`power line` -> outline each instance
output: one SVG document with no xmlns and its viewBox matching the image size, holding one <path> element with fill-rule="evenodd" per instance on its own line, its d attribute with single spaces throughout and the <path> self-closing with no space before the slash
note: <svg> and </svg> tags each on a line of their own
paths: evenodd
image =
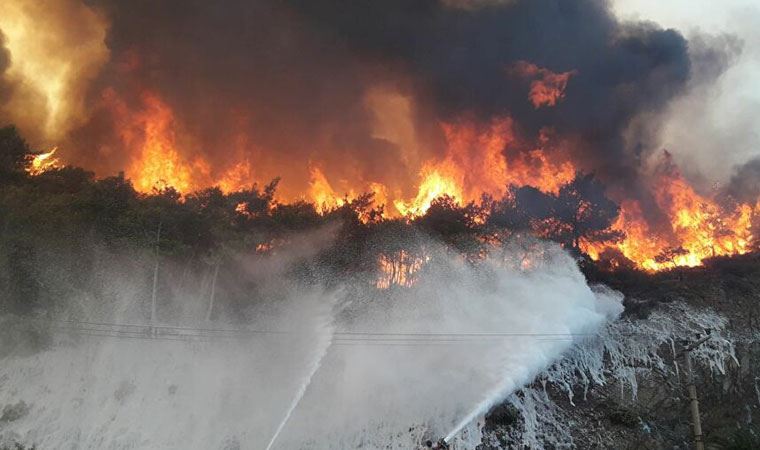
<svg viewBox="0 0 760 450">
<path fill-rule="evenodd" d="M 96 337 L 128 338 L 148 340 L 197 341 L 208 341 L 226 339 L 249 339 L 255 336 L 272 335 L 281 337 L 290 336 L 300 336 L 299 332 L 280 330 L 235 329 L 202 328 L 168 325 L 154 325 L 67 320 L 45 321 L 50 324 L 52 331 Z M 540 333 L 518 332 L 412 332 L 338 331 L 332 334 L 333 345 L 346 346 L 362 345 L 367 346 L 413 346 L 467 344 L 489 344 L 517 338 L 529 338 L 534 342 L 573 342 L 576 338 L 597 337 L 599 333 Z M 642 335 L 646 333 L 628 333 L 628 335 Z"/>
<path fill-rule="evenodd" d="M 551 333 L 523 332 L 453 332 L 449 333 L 437 332 L 380 332 L 348 331 L 337 331 L 332 335 L 350 337 L 354 336 L 363 337 L 381 337 L 385 336 L 410 338 L 421 337 L 474 337 L 534 337 L 538 336 L 547 337 L 578 337 L 597 336 L 599 333 L 567 333 L 563 332 Z M 216 335 L 227 333 L 232 334 L 280 334 L 284 335 L 299 334 L 295 331 L 273 330 L 241 329 L 221 329 L 188 327 L 168 325 L 130 324 L 65 320 L 44 321 L 50 323 L 62 323 L 74 325 L 88 325 L 106 327 L 111 329 L 126 328 L 132 328 L 158 330 L 171 330 L 186 331 L 198 333 L 209 333 Z M 631 335 L 638 335 L 646 333 L 625 333 Z M 122 330 L 129 332 L 136 332 L 129 330 Z"/>
</svg>

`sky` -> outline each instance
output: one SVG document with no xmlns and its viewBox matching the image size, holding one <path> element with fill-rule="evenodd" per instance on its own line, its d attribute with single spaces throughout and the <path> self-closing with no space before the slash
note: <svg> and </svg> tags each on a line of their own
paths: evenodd
<svg viewBox="0 0 760 450">
<path fill-rule="evenodd" d="M 662 146 L 675 154 L 680 166 L 691 178 L 714 184 L 726 179 L 737 165 L 760 156 L 760 71 L 760 0 L 613 0 L 612 5 L 619 17 L 653 21 L 663 26 L 677 29 L 692 40 L 697 36 L 708 39 L 721 39 L 722 35 L 731 34 L 741 41 L 741 51 L 730 68 L 714 83 L 704 86 L 693 86 L 691 92 L 673 105 L 662 130 Z"/>
</svg>

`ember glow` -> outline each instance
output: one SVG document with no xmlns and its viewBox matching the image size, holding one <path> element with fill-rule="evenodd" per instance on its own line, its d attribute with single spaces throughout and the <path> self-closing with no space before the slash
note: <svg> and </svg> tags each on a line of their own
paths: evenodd
<svg viewBox="0 0 760 450">
<path fill-rule="evenodd" d="M 29 174 L 34 176 L 39 175 L 49 170 L 60 167 L 59 159 L 54 156 L 58 148 L 54 148 L 49 151 L 44 153 L 34 154 L 27 156 L 28 163 L 26 170 Z"/>
<path fill-rule="evenodd" d="M 375 284 L 378 289 L 387 289 L 394 286 L 399 287 L 409 287 L 415 284 L 418 275 L 418 271 L 423 267 L 424 260 L 418 256 L 412 255 L 402 250 L 391 256 L 381 255 L 378 261 L 379 269 L 379 276 Z"/>
</svg>

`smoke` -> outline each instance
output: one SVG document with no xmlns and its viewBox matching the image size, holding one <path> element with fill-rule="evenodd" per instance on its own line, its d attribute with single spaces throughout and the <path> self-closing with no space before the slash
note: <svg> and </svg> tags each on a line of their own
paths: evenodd
<svg viewBox="0 0 760 450">
<path fill-rule="evenodd" d="M 694 61 L 693 75 L 687 87 L 687 92 L 671 105 L 663 118 L 658 137 L 663 146 L 673 153 L 679 165 L 690 179 L 703 189 L 717 182 L 723 183 L 730 177 L 734 166 L 742 164 L 755 156 L 760 145 L 759 136 L 753 123 L 760 112 L 760 99 L 755 81 L 760 73 L 760 37 L 756 26 L 760 12 L 754 0 L 729 0 L 718 5 L 708 1 L 674 0 L 666 3 L 647 0 L 618 0 L 611 3 L 620 16 L 630 20 L 652 19 L 665 27 L 673 27 L 683 31 L 688 38 L 690 58 Z M 721 158 L 714 157 L 719 151 Z"/>
<path fill-rule="evenodd" d="M 281 194 L 291 198 L 306 192 L 310 167 L 320 167 L 328 179 L 345 181 L 337 190 L 378 182 L 409 196 L 423 161 L 442 154 L 444 135 L 438 124 L 468 116 L 486 120 L 506 115 L 514 118 L 521 139 L 509 143 L 505 153 L 535 149 L 540 131 L 549 129 L 573 142 L 571 159 L 582 169 L 597 172 L 602 179 L 629 190 L 637 185 L 642 159 L 657 143 L 652 131 L 659 115 L 696 75 L 686 39 L 679 32 L 643 22 L 619 22 L 603 0 L 471 1 L 287 1 L 225 2 L 224 6 L 208 2 L 92 0 L 86 6 L 74 0 L 59 1 L 61 11 L 48 11 L 53 34 L 68 37 L 55 46 L 45 46 L 47 65 L 56 66 L 57 58 L 83 58 L 63 51 L 87 42 L 89 51 L 79 75 L 66 75 L 79 86 L 71 92 L 71 124 L 83 121 L 82 86 L 87 86 L 87 111 L 96 111 L 87 123 L 68 134 L 69 126 L 55 128 L 66 136 L 65 151 L 70 162 L 84 164 L 104 174 L 128 168 L 137 156 L 126 142 L 117 109 L 134 116 L 147 108 L 142 102 L 147 92 L 158 97 L 173 110 L 182 139 L 177 146 L 188 162 L 200 155 L 211 167 L 195 169 L 218 174 L 240 161 L 250 161 L 254 180 L 263 181 L 284 175 Z M 536 108 L 529 94 L 539 80 L 513 74 L 511 68 L 521 61 L 537 66 L 545 74 L 573 74 L 561 83 L 565 93 L 547 106 Z M 60 29 L 61 24 L 80 15 L 89 18 L 91 32 Z M 56 72 L 47 66 L 25 72 L 26 76 Z M 394 124 L 382 119 L 392 113 L 400 113 Z M 37 42 L 15 37 L 10 41 Z M 29 18 L 43 14 L 30 10 Z"/>
<path fill-rule="evenodd" d="M 409 449 L 423 438 L 441 438 L 468 416 L 478 420 L 488 407 L 531 380 L 569 348 L 578 334 L 591 333 L 622 310 L 618 294 L 592 291 L 570 257 L 553 244 L 533 243 L 529 252 L 508 250 L 474 268 L 431 241 L 420 241 L 431 255 L 413 287 L 378 291 L 359 275 L 355 280 L 337 279 L 322 273 L 317 284 L 297 272 L 327 240 L 324 233 L 280 250 L 285 262 L 259 265 L 249 260 L 250 278 L 220 282 L 218 308 L 232 309 L 224 294 L 251 286 L 264 295 L 246 305 L 244 313 L 219 313 L 232 323 L 203 323 L 206 297 L 190 294 L 198 289 L 182 285 L 177 277 L 170 290 L 182 294 L 174 303 L 159 307 L 159 323 L 185 331 L 219 328 L 259 331 L 241 338 L 194 341 L 167 341 L 166 328 L 153 339 L 148 335 L 83 337 L 83 322 L 141 323 L 139 306 L 149 281 L 122 270 L 127 266 L 114 255 L 94 267 L 93 279 L 105 278 L 112 293 L 106 298 L 70 298 L 59 318 L 78 320 L 79 325 L 54 321 L 39 326 L 62 329 L 44 352 L 6 355 L 0 366 L 0 407 L 24 404 L 25 413 L 0 427 L 0 443 L 13 439 L 42 447 L 113 448 L 175 447 L 192 448 L 265 448 L 280 423 L 285 423 L 273 448 L 355 448 L 360 445 L 376 448 L 391 444 Z M 283 422 L 296 392 L 304 393 L 287 421 Z M 162 267 L 163 278 L 170 277 L 172 267 Z M 56 279 L 45 279 L 47 286 L 55 286 Z M 315 357 L 322 361 L 314 372 Z"/>
<path fill-rule="evenodd" d="M 5 71 L 6 71 L 10 64 L 10 55 L 5 46 L 5 37 L 0 30 L 0 75 L 3 75 Z M 4 77 L 0 77 L 0 104 L 4 104 L 10 94 L 10 87 Z"/>
<path fill-rule="evenodd" d="M 738 201 L 745 202 L 750 204 L 760 198 L 760 158 L 755 158 L 742 165 L 736 167 L 732 176 L 726 188 L 726 192 Z"/>
<path fill-rule="evenodd" d="M 87 101 L 87 89 L 110 57 L 105 43 L 106 29 L 105 20 L 79 0 L 58 0 L 42 2 L 32 2 L 15 0 L 4 2 L 0 7 L 0 33 L 6 37 L 1 41 L 0 56 L 0 122 L 17 124 L 37 146 L 56 144 L 67 136 L 70 131 L 88 121 L 91 107 Z"/>
<path fill-rule="evenodd" d="M 623 172 L 629 174 L 636 168 L 635 154 L 631 154 L 645 138 L 640 136 L 626 146 L 622 139 L 623 130 L 640 114 L 656 112 L 682 90 L 691 73 L 686 41 L 679 33 L 644 23 L 619 24 L 604 1 L 537 1 L 492 5 L 473 10 L 451 9 L 436 1 L 417 2 L 412 6 L 402 1 L 382 2 L 294 2 L 298 8 L 326 33 L 351 46 L 357 54 L 399 64 L 424 83 L 424 90 L 434 104 L 437 117 L 446 118 L 469 110 L 483 115 L 510 114 L 524 127 L 527 135 L 534 136 L 541 127 L 551 127 L 561 134 L 580 137 L 585 145 L 579 146 L 578 162 L 611 176 Z M 555 72 L 578 71 L 567 87 L 566 99 L 555 107 L 536 110 L 528 100 L 529 81 L 509 79 L 506 69 L 522 59 Z"/>
</svg>

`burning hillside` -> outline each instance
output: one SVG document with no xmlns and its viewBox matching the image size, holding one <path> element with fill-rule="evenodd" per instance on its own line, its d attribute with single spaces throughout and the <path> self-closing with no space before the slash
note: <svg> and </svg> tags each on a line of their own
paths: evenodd
<svg viewBox="0 0 760 450">
<path fill-rule="evenodd" d="M 532 187 L 543 195 L 533 199 L 554 211 L 531 218 L 530 228 L 542 237 L 560 234 L 593 216 L 586 193 L 564 193 L 579 173 L 592 174 L 605 186 L 605 194 L 619 206 L 604 239 L 569 239 L 573 246 L 614 266 L 631 265 L 648 270 L 699 265 L 707 257 L 747 253 L 753 247 L 752 221 L 760 212 L 758 192 L 735 192 L 745 179 L 712 190 L 685 177 L 657 139 L 658 123 L 670 103 L 686 92 L 691 79 L 717 78 L 727 65 L 724 50 L 649 23 L 620 22 L 602 0 L 479 1 L 304 1 L 298 0 L 212 3 L 57 0 L 47 8 L 13 0 L 0 7 L 0 122 L 16 123 L 36 147 L 57 146 L 60 163 L 82 166 L 103 177 L 122 171 L 138 191 L 148 193 L 170 187 L 186 195 L 215 185 L 230 194 L 281 178 L 275 198 L 282 204 L 308 200 L 323 214 L 370 194 L 383 219 L 423 217 L 437 198 L 450 198 L 459 208 L 512 197 L 518 188 Z M 36 174 L 54 166 L 39 154 L 29 172 Z M 568 199 L 577 209 L 569 214 L 563 199 Z M 82 23 L 76 30 L 66 24 Z"/>
</svg>

